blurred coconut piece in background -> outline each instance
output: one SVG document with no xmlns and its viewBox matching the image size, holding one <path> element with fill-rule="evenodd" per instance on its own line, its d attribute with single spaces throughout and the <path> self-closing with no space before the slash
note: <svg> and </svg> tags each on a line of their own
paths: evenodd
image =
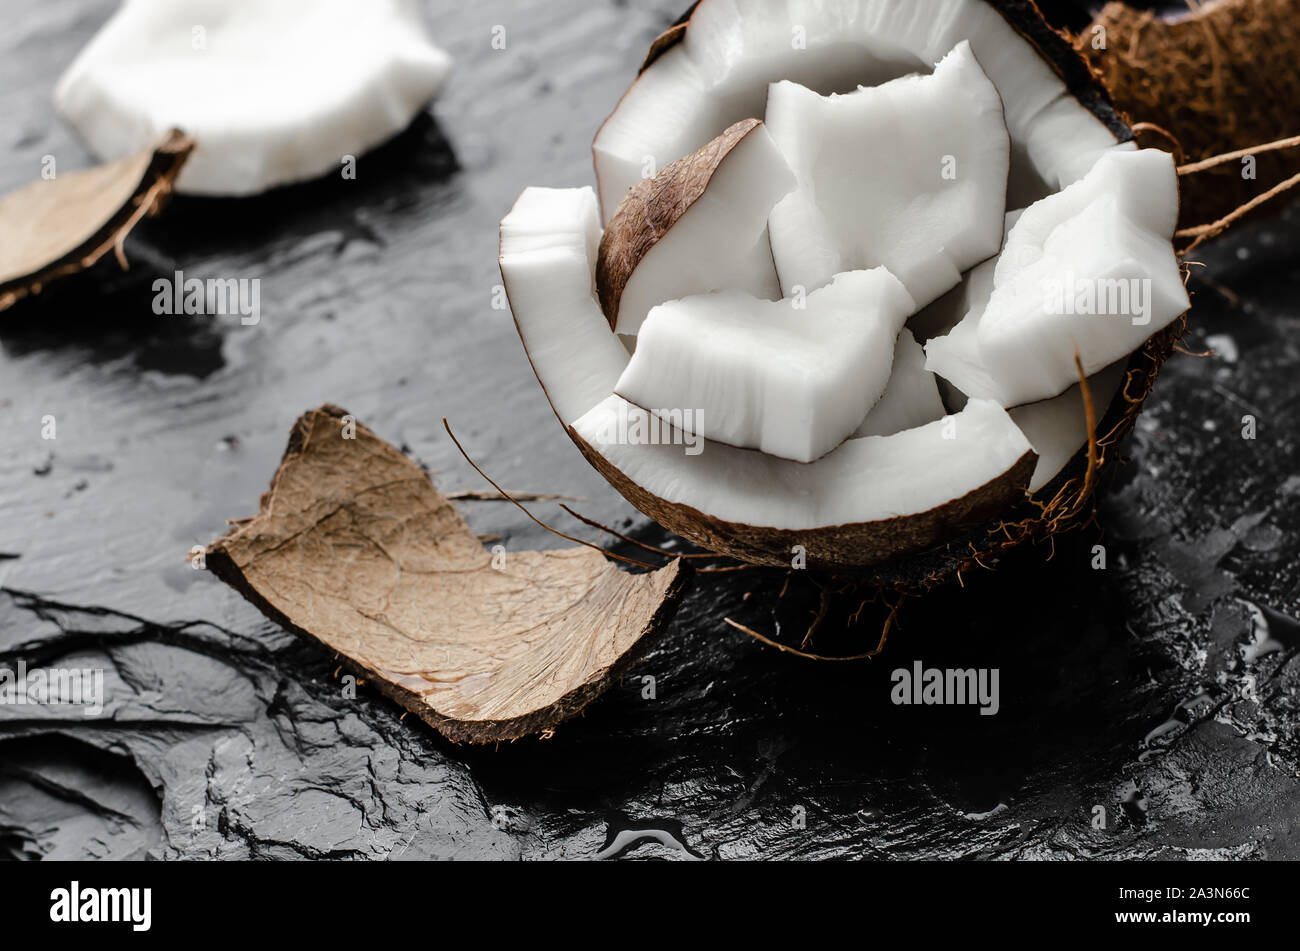
<svg viewBox="0 0 1300 951">
<path fill-rule="evenodd" d="M 48 284 L 91 268 L 111 250 L 124 270 L 128 263 L 122 246 L 133 228 L 145 217 L 157 214 L 170 198 L 174 182 L 192 152 L 193 140 L 173 129 L 160 142 L 124 159 L 87 169 L 44 177 L 0 197 L 0 308 L 2 312 L 25 297 L 40 293 Z"/>
<path fill-rule="evenodd" d="M 1181 146 L 1180 163 L 1194 161 L 1300 134 L 1300 74 L 1294 66 L 1300 51 L 1300 19 L 1294 0 L 1214 0 L 1164 12 L 1142 11 L 1122 2 L 1108 2 L 1076 39 L 1075 45 L 1101 74 L 1119 106 L 1137 123 L 1150 122 L 1170 132 Z M 1249 163 L 1235 162 L 1182 179 L 1182 228 L 1214 221 L 1300 170 L 1300 149 L 1261 153 Z M 1163 148 L 1171 146 L 1157 134 L 1149 134 L 1142 141 Z"/>
<path fill-rule="evenodd" d="M 139 151 L 174 126 L 195 137 L 198 146 L 176 185 L 179 192 L 212 195 L 247 195 L 340 169 L 346 157 L 362 154 L 405 128 L 440 88 L 451 66 L 450 58 L 430 40 L 414 0 L 318 0 L 307 5 L 296 0 L 127 0 L 60 78 L 54 94 L 57 108 L 102 160 L 113 160 Z"/>
</svg>

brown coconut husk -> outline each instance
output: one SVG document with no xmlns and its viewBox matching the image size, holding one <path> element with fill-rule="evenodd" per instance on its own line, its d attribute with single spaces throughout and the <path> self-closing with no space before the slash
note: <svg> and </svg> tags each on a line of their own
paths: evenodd
<svg viewBox="0 0 1300 951">
<path fill-rule="evenodd" d="M 1300 12 L 1291 0 L 1188 0 L 1189 10 L 1172 16 L 1137 10 L 1121 2 L 1109 2 L 1073 43 L 1099 73 L 1121 109 L 1140 123 L 1159 126 L 1172 136 L 1179 161 L 1185 163 L 1300 134 L 1300 74 L 1294 64 L 1300 49 Z M 1218 220 L 1276 184 L 1300 172 L 1300 152 L 1293 150 L 1257 154 L 1256 179 L 1244 179 L 1241 162 L 1229 163 L 1184 180 L 1181 227 L 1186 228 Z M 1169 143 L 1144 136 L 1146 144 L 1169 148 Z M 1101 38 L 1096 29 L 1104 29 L 1105 48 L 1093 48 Z"/>
</svg>

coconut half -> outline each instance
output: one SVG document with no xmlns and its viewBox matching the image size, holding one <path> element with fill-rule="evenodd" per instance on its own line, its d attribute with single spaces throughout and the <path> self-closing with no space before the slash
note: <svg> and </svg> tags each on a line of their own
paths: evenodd
<svg viewBox="0 0 1300 951">
<path fill-rule="evenodd" d="M 1091 443 L 1074 354 L 1081 350 L 1095 409 L 1106 411 L 1089 465 L 1111 458 L 1172 346 L 1185 300 L 1170 240 L 1179 202 L 1168 155 L 1141 153 L 1080 57 L 1042 21 L 1032 3 L 1001 0 L 704 0 L 654 45 L 640 76 L 597 135 L 595 154 L 605 233 L 591 191 L 526 193 L 503 224 L 501 265 L 519 331 L 551 404 L 590 463 L 645 514 L 703 548 L 756 564 L 847 571 L 871 568 L 878 583 L 919 589 L 1084 518 L 1095 478 L 1079 478 L 1080 450 Z M 1045 318 L 1038 282 L 1072 279 L 1067 266 L 1089 279 L 1121 276 L 1152 280 L 1151 319 L 1144 324 Z M 764 242 L 764 207 L 775 269 L 798 257 L 818 265 L 775 302 L 743 285 L 754 273 L 734 264 Z M 881 286 L 851 301 L 856 320 L 818 308 L 884 259 L 902 270 L 894 304 Z M 646 277 L 632 319 L 623 324 L 629 285 Z M 680 273 L 698 261 L 714 270 L 683 286 Z M 782 221 L 783 211 L 801 202 L 803 223 Z M 934 371 L 943 351 L 957 358 Z M 807 226 L 819 216 L 838 228 Z"/>
<path fill-rule="evenodd" d="M 846 272 L 802 301 L 763 302 L 741 292 L 731 291 L 671 301 L 652 310 L 637 338 L 637 348 L 614 390 L 617 395 L 699 436 L 735 447 L 758 449 L 773 456 L 807 463 L 824 455 L 846 440 L 881 398 L 890 382 L 895 340 L 915 305 L 901 283 L 884 268 Z"/>
<path fill-rule="evenodd" d="M 450 58 L 429 40 L 415 0 L 373 0 L 361 6 L 351 0 L 318 0 L 307 5 L 287 0 L 127 0 L 60 78 L 55 91 L 55 106 L 102 160 L 112 160 L 137 152 L 175 126 L 194 137 L 199 145 L 176 185 L 179 192 L 218 195 L 247 195 L 338 169 L 344 156 L 361 154 L 405 128 L 441 86 L 450 68 Z"/>
<path fill-rule="evenodd" d="M 789 80 L 771 85 L 765 117 L 771 134 L 797 176 L 798 188 L 775 206 L 770 220 L 772 252 L 784 292 L 822 287 L 836 272 L 884 265 L 903 282 L 919 307 L 931 302 L 960 282 L 962 272 L 997 253 L 1001 246 L 1010 153 L 1001 98 L 974 58 L 968 41 L 962 41 L 938 63 L 932 74 L 906 76 L 880 86 L 825 97 Z"/>
<path fill-rule="evenodd" d="M 671 164 L 632 190 L 609 225 L 600 244 L 596 282 L 602 307 L 617 334 L 636 335 L 651 308 L 666 301 L 717 290 L 736 289 L 770 301 L 781 296 L 766 225 L 773 206 L 795 186 L 794 178 L 763 123 L 749 118 L 734 125 L 693 154 Z"/>
</svg>

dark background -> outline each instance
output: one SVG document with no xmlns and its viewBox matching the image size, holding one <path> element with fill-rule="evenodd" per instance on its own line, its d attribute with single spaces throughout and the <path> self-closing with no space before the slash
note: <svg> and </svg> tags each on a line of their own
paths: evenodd
<svg viewBox="0 0 1300 951">
<path fill-rule="evenodd" d="M 245 200 L 179 199 L 128 241 L 129 273 L 109 263 L 0 315 L 0 662 L 106 668 L 107 709 L 93 720 L 62 708 L 0 706 L 0 857 L 556 858 L 589 856 L 624 826 L 667 829 L 703 857 L 1295 858 L 1300 855 L 1297 705 L 1300 595 L 1300 324 L 1297 214 L 1246 227 L 1198 255 L 1188 350 L 1217 356 L 1174 355 L 1127 448 L 1130 461 L 1106 487 L 1097 529 L 1017 557 L 995 572 L 906 607 L 883 655 L 872 662 L 812 664 L 766 648 L 722 623 L 730 615 L 768 626 L 782 579 L 749 572 L 701 579 L 663 642 L 627 680 L 550 738 L 491 748 L 456 748 L 367 690 L 346 700 L 330 655 L 282 632 L 185 556 L 223 532 L 226 519 L 254 514 L 298 413 L 326 401 L 340 404 L 431 468 L 441 489 L 483 488 L 440 429 L 445 414 L 477 461 L 509 488 L 581 496 L 586 514 L 664 540 L 590 470 L 553 420 L 505 312 L 492 310 L 498 221 L 524 186 L 590 184 L 590 141 L 655 34 L 679 14 L 683 0 L 427 3 L 434 37 L 457 58 L 452 78 L 425 118 L 360 164 L 357 181 L 328 180 Z M 107 0 L 0 1 L 0 191 L 36 178 L 47 153 L 66 171 L 92 160 L 50 105 L 53 82 L 112 11 Z M 999 667 L 1002 711 L 891 706 L 889 672 L 919 659 L 930 665 Z M 195 277 L 260 278 L 263 317 L 255 328 L 230 317 L 155 317 L 150 282 L 178 268 Z M 466 505 L 472 527 L 519 549 L 560 543 L 499 502 Z M 869 616 L 840 641 L 874 645 L 880 619 Z M 797 593 L 781 602 L 786 633 L 808 608 Z M 682 852 L 647 843 L 632 855 L 681 857 Z M 57 440 L 41 440 L 41 417 L 57 417 Z M 1241 439 L 1243 415 L 1257 417 L 1258 439 Z M 490 49 L 495 24 L 507 27 L 507 50 Z M 1089 567 L 1097 540 L 1106 545 L 1106 569 Z M 642 675 L 654 676 L 656 699 L 642 699 Z M 563 512 L 539 504 L 538 514 L 563 525 Z"/>
</svg>

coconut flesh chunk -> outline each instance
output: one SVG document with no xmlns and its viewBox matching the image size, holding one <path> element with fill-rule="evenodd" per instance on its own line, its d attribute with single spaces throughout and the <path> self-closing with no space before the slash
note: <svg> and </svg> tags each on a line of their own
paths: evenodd
<svg viewBox="0 0 1300 951">
<path fill-rule="evenodd" d="M 740 5 L 731 0 L 701 0 L 686 26 L 675 31 L 676 42 L 660 44 L 656 54 L 601 128 L 592 147 L 603 213 L 607 221 L 627 191 L 639 181 L 648 159 L 660 167 L 692 152 L 738 120 L 763 114 L 769 83 L 790 79 L 823 94 L 849 91 L 931 68 L 961 41 L 968 39 L 976 59 L 1001 96 L 1012 145 L 1009 205 L 1024 206 L 1082 177 L 1101 154 L 1132 137 L 1111 106 L 1096 97 L 1083 64 L 1063 40 L 1044 26 L 1029 4 L 1013 0 L 756 0 Z"/>
<path fill-rule="evenodd" d="M 883 436 L 918 427 L 942 418 L 946 413 L 935 376 L 925 369 L 925 357 L 923 349 L 916 341 L 910 330 L 904 328 L 897 338 L 889 381 L 884 393 L 853 434 L 854 437 Z"/>
<path fill-rule="evenodd" d="M 846 272 L 802 300 L 761 301 L 741 292 L 733 291 L 683 298 L 654 308 L 640 330 L 636 351 L 614 390 L 620 397 L 705 439 L 807 464 L 844 442 L 881 398 L 890 379 L 896 338 L 915 305 L 900 282 L 884 268 Z"/>
<path fill-rule="evenodd" d="M 1171 242 L 1178 211 L 1176 171 L 1170 153 L 1148 150 L 1108 153 L 1083 180 L 1027 208 L 1010 233 L 995 268 L 993 290 L 984 309 L 973 309 L 952 332 L 927 343 L 927 368 L 948 380 L 969 396 L 992 399 L 1006 407 L 1055 397 L 1077 382 L 1076 350 L 1086 373 L 1091 375 L 1135 350 L 1151 335 L 1172 323 L 1190 304 Z"/>
<path fill-rule="evenodd" d="M 926 76 L 909 76 L 846 95 L 822 96 L 788 80 L 771 86 L 767 107 L 767 125 L 798 179 L 798 188 L 778 203 L 770 218 L 772 252 L 784 293 L 820 287 L 839 271 L 884 265 L 902 281 L 920 307 L 929 303 L 960 282 L 962 272 L 997 253 L 1001 247 L 1010 151 L 1000 97 L 963 40 Z"/>
<path fill-rule="evenodd" d="M 771 301 L 781 296 L 768 238 L 767 220 L 773 206 L 794 187 L 794 178 L 764 125 L 754 118 L 735 124 L 697 152 L 666 167 L 631 190 L 601 241 L 597 273 L 597 286 L 602 307 L 618 335 L 636 335 L 650 310 L 662 302 L 718 290 L 737 290 Z"/>
<path fill-rule="evenodd" d="M 1030 493 L 1037 492 L 1057 476 L 1088 442 L 1087 416 L 1080 387 L 1078 382 L 1059 396 L 1013 408 L 1008 411 L 1012 419 L 1021 430 L 1038 455 L 1038 460 L 1029 485 Z M 1127 359 L 1123 359 L 1087 379 L 1095 414 L 1095 422 L 1099 423 L 1121 387 L 1126 375 Z"/>
<path fill-rule="evenodd" d="M 429 40 L 414 0 L 317 0 L 309 5 L 288 0 L 127 0 L 62 76 L 54 92 L 57 109 L 103 160 L 116 159 L 144 148 L 174 126 L 196 138 L 198 148 L 178 179 L 177 191 L 213 195 L 245 195 L 337 170 L 344 155 L 359 155 L 405 128 L 441 86 L 450 68 L 450 58 Z"/>
<path fill-rule="evenodd" d="M 966 288 L 965 298 L 969 306 L 962 318 L 925 343 L 925 368 L 961 392 L 963 400 L 973 392 L 986 394 L 996 390 L 996 383 L 978 360 L 976 338 L 978 327 L 992 293 L 998 259 L 991 259 L 980 264 L 969 273 L 962 286 Z"/>
<path fill-rule="evenodd" d="M 601 233 L 595 192 L 590 187 L 569 189 L 528 188 L 501 224 L 500 266 L 518 330 L 534 369 L 560 421 L 567 425 L 611 393 L 629 359 L 628 352 L 611 330 L 595 299 L 593 275 Z"/>
<path fill-rule="evenodd" d="M 966 272 L 958 285 L 908 319 L 908 327 L 923 344 L 936 337 L 950 333 L 974 308 L 983 309 L 992 291 L 997 258 L 991 257 Z M 1004 236 L 1008 234 L 1024 210 L 1019 209 L 1006 213 L 1003 230 Z"/>
</svg>

